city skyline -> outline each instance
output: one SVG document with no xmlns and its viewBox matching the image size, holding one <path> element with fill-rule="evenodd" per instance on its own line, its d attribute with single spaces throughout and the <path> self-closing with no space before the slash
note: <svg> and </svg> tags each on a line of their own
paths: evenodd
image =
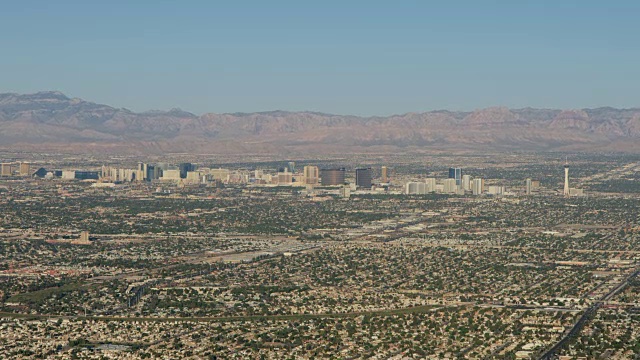
<svg viewBox="0 0 640 360">
<path fill-rule="evenodd" d="M 640 353 L 639 239 L 640 155 L 571 154 L 569 194 L 562 185 L 567 158 L 559 154 L 531 153 L 498 158 L 495 154 L 442 155 L 434 156 L 350 154 L 332 157 L 212 156 L 201 154 L 166 154 L 160 157 L 96 155 L 62 156 L 56 153 L 0 152 L 0 179 L 0 253 L 0 357 L 15 359 L 50 358 L 189 358 L 259 358 L 382 357 L 496 359 L 563 359 L 567 357 L 631 359 Z"/>
<path fill-rule="evenodd" d="M 440 359 L 495 360 L 640 359 L 640 101 L 639 2 L 553 1 L 324 1 L 110 1 L 62 0 L 51 3 L 28 0 L 5 2 L 0 13 L 0 275 L 0 359 Z"/>
<path fill-rule="evenodd" d="M 250 163 L 248 167 L 218 167 L 188 162 L 173 164 L 165 162 L 147 163 L 139 160 L 136 168 L 122 166 L 102 165 L 100 169 L 88 170 L 70 168 L 47 170 L 42 163 L 38 165 L 30 162 L 0 162 L 0 177 L 18 179 L 32 178 L 36 179 L 93 182 L 92 187 L 107 187 L 111 188 L 128 183 L 152 183 L 160 186 L 169 185 L 191 186 L 196 185 L 217 186 L 221 184 L 261 187 L 280 187 L 305 188 L 305 194 L 335 194 L 336 188 L 341 196 L 349 198 L 352 191 L 364 194 L 425 195 L 429 194 L 513 196 L 522 194 L 532 195 L 534 189 L 540 188 L 540 180 L 524 179 L 524 184 L 504 186 L 499 179 L 493 179 L 492 185 L 485 187 L 485 179 L 465 173 L 463 176 L 461 167 L 450 167 L 447 171 L 440 171 L 440 175 L 444 175 L 441 180 L 434 176 L 438 171 L 429 171 L 421 176 L 390 182 L 388 165 L 381 165 L 377 168 L 365 167 L 356 164 L 349 169 L 318 166 L 316 162 L 303 158 L 304 166 L 296 170 L 294 161 L 281 161 L 287 166 L 266 167 Z M 585 196 L 583 188 L 569 188 L 568 158 L 564 158 L 564 185 L 562 196 Z M 549 188 L 544 194 L 551 194 L 555 191 Z"/>
</svg>

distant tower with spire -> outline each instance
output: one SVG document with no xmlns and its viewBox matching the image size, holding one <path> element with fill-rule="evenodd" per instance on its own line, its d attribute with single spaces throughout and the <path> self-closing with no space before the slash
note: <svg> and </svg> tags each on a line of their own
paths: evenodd
<svg viewBox="0 0 640 360">
<path fill-rule="evenodd" d="M 566 159 L 564 167 L 565 178 L 564 183 L 564 193 L 563 191 L 564 196 L 568 196 L 570 195 L 569 180 L 569 168 L 568 159 Z"/>
</svg>

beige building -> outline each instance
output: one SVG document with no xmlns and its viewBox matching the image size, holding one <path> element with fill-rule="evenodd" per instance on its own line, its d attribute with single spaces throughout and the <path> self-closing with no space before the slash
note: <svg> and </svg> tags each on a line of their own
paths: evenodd
<svg viewBox="0 0 640 360">
<path fill-rule="evenodd" d="M 474 178 L 476 179 L 473 179 L 472 187 L 472 191 L 473 195 L 481 195 L 484 191 L 484 183 L 483 179 L 479 178 Z"/>
<path fill-rule="evenodd" d="M 340 188 L 340 197 L 342 198 L 349 199 L 351 195 L 351 190 L 349 186 L 346 185 Z"/>
<path fill-rule="evenodd" d="M 426 186 L 425 191 L 426 193 L 435 192 L 437 189 L 437 183 L 436 178 L 428 178 L 426 179 L 425 180 Z"/>
<path fill-rule="evenodd" d="M 31 175 L 30 172 L 30 164 L 25 162 L 21 162 L 23 163 L 20 163 L 19 171 L 21 176 L 27 176 Z"/>
<path fill-rule="evenodd" d="M 202 181 L 203 174 L 199 171 L 189 171 L 188 173 L 187 171 L 186 182 L 193 184 L 201 183 Z"/>
<path fill-rule="evenodd" d="M 10 163 L 3 163 L 1 164 L 0 165 L 0 176 L 11 176 L 13 171 L 12 164 Z"/>
<path fill-rule="evenodd" d="M 574 188 L 570 188 L 569 191 L 569 195 L 572 196 L 583 196 L 584 194 L 584 190 L 582 189 Z"/>
<path fill-rule="evenodd" d="M 145 178 L 145 170 L 135 169 L 118 168 L 106 166 L 102 166 L 101 173 L 101 177 L 102 181 L 124 182 L 139 181 L 143 181 Z"/>
<path fill-rule="evenodd" d="M 64 170 L 63 172 L 62 170 L 62 174 L 61 178 L 65 180 L 71 180 L 75 179 L 76 173 L 74 170 Z"/>
<path fill-rule="evenodd" d="M 291 184 L 293 181 L 293 174 L 287 171 L 289 170 L 285 168 L 285 171 L 283 172 L 279 172 L 277 178 L 278 184 Z"/>
<path fill-rule="evenodd" d="M 467 191 L 471 191 L 471 176 L 467 174 L 463 175 L 462 176 L 462 186 L 463 190 Z"/>
<path fill-rule="evenodd" d="M 181 180 L 180 175 L 180 170 L 176 169 L 172 169 L 174 170 L 165 170 L 163 171 L 163 175 L 160 179 L 160 180 L 165 181 L 179 181 Z"/>
<path fill-rule="evenodd" d="M 458 188 L 456 181 L 456 179 L 445 179 L 443 182 L 444 187 L 443 192 L 446 193 L 450 193 L 452 194 L 457 192 Z"/>
<path fill-rule="evenodd" d="M 72 240 L 71 242 L 72 244 L 87 245 L 91 243 L 90 240 L 89 232 L 87 231 L 82 231 L 78 239 Z"/>
<path fill-rule="evenodd" d="M 304 182 L 305 184 L 314 185 L 319 183 L 319 168 L 316 166 L 304 166 Z"/>
<path fill-rule="evenodd" d="M 407 182 L 405 186 L 405 194 L 410 195 L 419 195 L 426 194 L 427 192 L 427 184 L 423 182 Z"/>
<path fill-rule="evenodd" d="M 227 169 L 217 168 L 219 169 L 211 169 L 209 173 L 210 173 L 213 178 L 213 180 L 222 181 L 229 181 L 230 171 Z"/>
</svg>

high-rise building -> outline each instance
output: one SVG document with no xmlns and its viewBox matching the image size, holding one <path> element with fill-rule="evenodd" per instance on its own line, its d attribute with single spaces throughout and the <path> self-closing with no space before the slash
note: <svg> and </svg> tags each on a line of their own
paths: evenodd
<svg viewBox="0 0 640 360">
<path fill-rule="evenodd" d="M 137 170 L 133 172 L 132 181 L 134 180 L 140 182 L 145 181 L 145 172 L 142 170 Z"/>
<path fill-rule="evenodd" d="M 356 176 L 356 186 L 360 188 L 366 188 L 370 189 L 372 185 L 372 169 L 370 168 L 356 168 L 355 172 Z"/>
<path fill-rule="evenodd" d="M 136 180 L 139 181 L 145 180 L 146 181 L 150 181 L 154 179 L 154 166 L 152 165 L 146 164 L 148 163 L 139 162 L 136 174 Z M 139 177 L 140 173 L 142 175 Z"/>
<path fill-rule="evenodd" d="M 462 176 L 462 186 L 463 190 L 468 191 L 472 190 L 471 189 L 471 176 L 466 174 Z"/>
<path fill-rule="evenodd" d="M 319 170 L 317 166 L 304 166 L 303 170 L 304 172 L 304 183 L 309 185 L 313 185 L 318 184 L 319 180 Z"/>
<path fill-rule="evenodd" d="M 166 169 L 168 170 L 163 170 L 161 179 L 159 180 L 168 181 L 178 181 L 181 179 L 181 175 L 180 170 L 174 169 Z"/>
<path fill-rule="evenodd" d="M 387 166 L 382 166 L 381 169 L 381 182 L 384 183 L 388 183 L 388 170 Z"/>
<path fill-rule="evenodd" d="M 338 169 L 321 169 L 320 174 L 321 184 L 324 186 L 330 186 L 343 185 L 345 182 L 345 168 L 340 168 Z"/>
<path fill-rule="evenodd" d="M 179 168 L 180 178 L 186 178 L 188 172 L 193 171 L 195 170 L 195 166 L 193 164 L 186 162 L 188 163 L 183 163 L 179 164 Z"/>
<path fill-rule="evenodd" d="M 162 168 L 157 166 L 158 165 L 154 165 L 153 170 L 153 175 L 152 179 L 160 179 L 163 175 L 163 170 Z"/>
<path fill-rule="evenodd" d="M 408 182 L 405 186 L 405 193 L 408 195 L 422 195 L 427 193 L 427 184 L 423 182 Z"/>
<path fill-rule="evenodd" d="M 195 184 L 203 182 L 202 177 L 203 179 L 203 174 L 199 171 L 189 171 L 186 178 L 185 179 L 186 182 L 191 184 Z"/>
<path fill-rule="evenodd" d="M 443 192 L 446 193 L 456 193 L 458 188 L 458 186 L 455 179 L 453 178 L 448 178 L 443 181 L 444 187 Z"/>
<path fill-rule="evenodd" d="M 29 176 L 30 174 L 30 164 L 25 162 L 21 162 L 19 167 L 19 171 L 21 176 Z"/>
<path fill-rule="evenodd" d="M 569 165 L 567 161 L 564 166 L 565 179 L 564 180 L 564 189 L 563 193 L 565 196 L 569 196 L 570 195 L 569 178 Z"/>
<path fill-rule="evenodd" d="M 146 169 L 144 173 L 145 175 L 144 179 L 147 181 L 151 181 L 155 179 L 159 178 L 159 175 L 157 178 L 156 175 L 155 166 L 153 165 L 145 164 Z"/>
<path fill-rule="evenodd" d="M 290 173 L 295 173 L 296 168 L 295 164 L 296 166 L 295 162 L 291 161 L 289 162 L 288 163 L 288 169 Z"/>
<path fill-rule="evenodd" d="M 532 191 L 532 181 L 529 177 L 527 180 L 526 178 L 525 187 L 526 195 L 531 195 Z"/>
<path fill-rule="evenodd" d="M 472 187 L 472 191 L 473 195 L 481 195 L 484 191 L 484 183 L 483 179 L 479 178 L 474 178 L 473 180 Z"/>
<path fill-rule="evenodd" d="M 0 176 L 11 176 L 13 171 L 11 163 L 4 163 L 0 164 Z"/>
<path fill-rule="evenodd" d="M 277 180 L 278 178 L 278 184 L 291 184 L 293 181 L 292 173 L 290 172 L 288 172 L 288 168 L 285 168 L 283 172 L 279 172 L 278 175 Z"/>
<path fill-rule="evenodd" d="M 426 185 L 425 191 L 426 193 L 430 193 L 435 192 L 437 188 L 436 179 L 434 178 L 428 178 L 424 180 Z"/>
<path fill-rule="evenodd" d="M 462 179 L 461 168 L 449 168 L 449 174 L 448 178 L 451 179 L 455 179 L 456 183 L 456 185 L 460 188 Z"/>
</svg>

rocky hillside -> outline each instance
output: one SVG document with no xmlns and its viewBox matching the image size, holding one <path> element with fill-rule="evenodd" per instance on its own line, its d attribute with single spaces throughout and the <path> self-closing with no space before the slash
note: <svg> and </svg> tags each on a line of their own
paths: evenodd
<svg viewBox="0 0 640 360">
<path fill-rule="evenodd" d="M 544 109 L 512 109 L 497 107 L 467 112 L 436 111 L 424 113 L 411 113 L 386 117 L 363 117 L 334 115 L 311 112 L 293 112 L 279 111 L 255 113 L 218 114 L 212 113 L 199 116 L 177 109 L 166 112 L 158 111 L 140 113 L 70 98 L 59 92 L 41 92 L 34 94 L 0 94 L 0 147 L 5 149 L 81 151 L 106 151 L 136 153 L 185 152 L 212 153 L 267 153 L 304 152 L 334 153 L 347 151 L 374 152 L 425 150 L 500 151 L 522 150 L 527 151 L 609 151 L 640 152 L 640 109 L 621 109 L 607 108 L 568 110 Z"/>
</svg>

